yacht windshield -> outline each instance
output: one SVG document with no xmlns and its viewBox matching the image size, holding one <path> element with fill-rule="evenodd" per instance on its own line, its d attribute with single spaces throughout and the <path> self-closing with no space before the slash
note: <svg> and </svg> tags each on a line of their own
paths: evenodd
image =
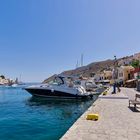
<svg viewBox="0 0 140 140">
<path fill-rule="evenodd" d="M 60 85 L 64 84 L 63 80 L 59 77 L 55 77 L 49 84 L 56 85 Z"/>
</svg>

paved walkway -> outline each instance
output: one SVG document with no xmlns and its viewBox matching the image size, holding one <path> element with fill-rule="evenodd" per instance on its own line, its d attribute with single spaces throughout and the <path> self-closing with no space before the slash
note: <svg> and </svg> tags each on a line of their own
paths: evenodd
<svg viewBox="0 0 140 140">
<path fill-rule="evenodd" d="M 140 112 L 134 112 L 129 108 L 128 107 L 128 98 L 125 97 L 127 96 L 132 99 L 133 99 L 135 95 L 137 92 L 133 89 L 122 88 L 120 93 L 119 93 L 115 95 L 110 94 L 106 96 L 110 97 L 112 98 L 100 98 L 82 115 L 68 131 L 61 139 L 64 140 L 140 140 Z M 99 113 L 100 117 L 101 118 L 97 121 L 87 121 L 85 116 L 89 113 Z"/>
</svg>

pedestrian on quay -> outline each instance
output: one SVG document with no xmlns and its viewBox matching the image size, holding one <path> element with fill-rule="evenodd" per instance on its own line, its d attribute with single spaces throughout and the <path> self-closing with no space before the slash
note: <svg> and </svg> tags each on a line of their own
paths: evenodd
<svg viewBox="0 0 140 140">
<path fill-rule="evenodd" d="M 116 85 L 118 92 L 121 92 L 120 85 L 118 82 Z"/>
<path fill-rule="evenodd" d="M 112 94 L 116 94 L 116 82 L 114 82 L 113 86 L 113 90 Z"/>
</svg>

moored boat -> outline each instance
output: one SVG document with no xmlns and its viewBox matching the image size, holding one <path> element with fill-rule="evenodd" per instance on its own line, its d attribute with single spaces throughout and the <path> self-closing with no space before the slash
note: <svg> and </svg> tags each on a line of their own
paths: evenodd
<svg viewBox="0 0 140 140">
<path fill-rule="evenodd" d="M 34 86 L 30 86 L 24 89 L 34 96 L 38 96 L 50 98 L 83 98 L 81 99 L 86 98 L 92 98 L 93 96 L 94 95 L 90 92 L 87 92 L 85 89 L 85 88 L 80 85 L 75 85 L 71 78 L 71 77 L 64 76 L 60 75 L 57 75 L 52 82 L 51 82 L 47 84 L 43 84 Z"/>
</svg>

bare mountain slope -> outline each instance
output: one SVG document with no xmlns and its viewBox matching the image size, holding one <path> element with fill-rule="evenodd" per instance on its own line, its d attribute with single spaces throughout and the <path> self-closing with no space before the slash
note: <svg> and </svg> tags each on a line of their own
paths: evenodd
<svg viewBox="0 0 140 140">
<path fill-rule="evenodd" d="M 105 60 L 107 61 L 95 62 L 90 64 L 86 66 L 80 67 L 76 69 L 72 70 L 65 71 L 60 74 L 69 75 L 82 75 L 88 77 L 93 73 L 96 73 L 101 71 L 105 69 L 110 69 L 108 68 L 113 67 L 114 61 L 115 60 Z M 44 81 L 43 83 L 46 83 L 52 80 L 56 75 L 54 75 L 45 80 Z"/>
<path fill-rule="evenodd" d="M 90 64 L 86 66 L 80 67 L 74 70 L 64 71 L 63 74 L 70 75 L 79 75 L 88 76 L 86 77 L 90 76 L 90 74 L 99 72 L 105 69 L 110 69 L 108 68 L 113 67 L 114 61 L 115 60 L 105 60 L 107 61 L 95 62 Z"/>
</svg>

